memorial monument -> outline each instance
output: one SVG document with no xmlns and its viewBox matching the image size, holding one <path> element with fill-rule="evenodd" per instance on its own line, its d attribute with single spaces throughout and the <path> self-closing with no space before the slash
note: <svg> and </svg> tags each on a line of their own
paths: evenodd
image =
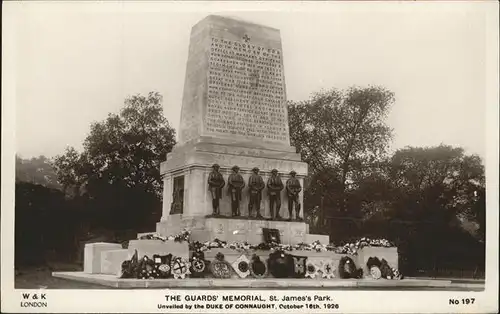
<svg viewBox="0 0 500 314">
<path fill-rule="evenodd" d="M 304 178 L 307 174 L 307 164 L 301 161 L 300 156 L 290 144 L 281 37 L 278 29 L 225 17 L 212 15 L 205 18 L 192 28 L 187 65 L 178 142 L 161 166 L 164 185 L 162 219 L 157 225 L 157 233 L 166 236 L 180 232 L 184 228 L 190 229 L 194 240 L 218 239 L 228 241 L 250 241 L 260 243 L 263 227 L 279 229 L 284 243 L 292 244 L 306 241 L 308 227 L 303 221 L 303 212 L 298 212 L 304 196 L 300 193 Z M 275 178 L 270 175 L 272 169 L 283 174 L 283 181 L 294 178 L 292 188 L 275 187 Z M 280 214 L 281 200 L 286 204 L 296 207 L 295 221 L 291 221 L 291 207 Z M 322 242 L 329 242 L 323 235 Z"/>
<path fill-rule="evenodd" d="M 360 247 L 356 244 L 338 249 L 329 246 L 329 236 L 308 234 L 309 229 L 303 218 L 303 181 L 308 169 L 290 144 L 280 32 L 273 28 L 219 16 L 208 16 L 192 28 L 179 132 L 179 142 L 161 165 L 164 184 L 162 217 L 154 233 L 140 234 L 125 247 L 116 243 L 88 243 L 85 247 L 83 272 L 59 272 L 52 275 L 77 280 L 97 282 L 105 285 L 135 287 L 149 286 L 165 287 L 178 285 L 166 278 L 183 279 L 187 276 L 200 277 L 230 278 L 233 269 L 239 279 L 249 276 L 256 278 L 276 277 L 330 279 L 336 276 L 343 278 L 360 278 L 362 267 L 366 275 L 370 270 L 375 257 L 384 258 L 397 269 L 397 249 L 393 247 Z M 284 245 L 290 252 L 272 252 L 270 245 Z M 204 273 L 206 262 L 210 262 L 210 274 Z M 131 281 L 119 278 L 134 278 L 140 281 Z M 196 286 L 209 281 L 198 281 Z M 195 245 L 205 246 L 205 251 Z M 347 254 L 356 249 L 356 254 Z M 298 285 L 295 280 L 290 286 Z M 326 284 L 322 280 L 318 286 Z M 247 282 L 239 285 L 252 285 Z"/>
</svg>

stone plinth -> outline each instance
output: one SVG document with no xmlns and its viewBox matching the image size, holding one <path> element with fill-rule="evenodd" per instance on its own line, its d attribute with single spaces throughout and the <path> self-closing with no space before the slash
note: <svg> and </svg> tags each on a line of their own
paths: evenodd
<svg viewBox="0 0 500 314">
<path fill-rule="evenodd" d="M 300 156 L 295 153 L 284 153 L 280 155 L 277 151 L 263 150 L 250 154 L 254 149 L 240 147 L 228 146 L 222 148 L 221 145 L 199 145 L 203 147 L 194 146 L 177 148 L 167 157 L 167 161 L 161 164 L 161 172 L 164 177 L 163 211 L 162 220 L 166 220 L 169 214 L 172 201 L 173 185 L 174 178 L 184 176 L 183 214 L 187 216 L 204 216 L 209 215 L 213 212 L 211 195 L 207 183 L 209 175 L 212 170 L 211 166 L 216 163 L 220 165 L 220 171 L 226 183 L 234 165 L 241 167 L 240 173 L 247 184 L 253 167 L 258 167 L 265 183 L 271 175 L 271 169 L 278 169 L 284 185 L 290 177 L 289 172 L 293 170 L 297 172 L 296 178 L 304 185 L 303 180 L 307 173 L 307 164 L 300 161 Z M 227 183 L 222 192 L 222 198 L 220 202 L 220 214 L 225 215 L 231 215 L 231 201 L 228 191 Z M 242 192 L 242 199 L 240 203 L 240 213 L 244 216 L 248 216 L 249 192 L 246 186 Z M 268 191 L 265 187 L 262 193 L 261 214 L 266 217 L 270 216 Z M 288 205 L 288 198 L 284 188 L 281 193 L 281 217 L 289 218 Z M 299 202 L 303 205 L 303 193 L 299 193 Z M 298 214 L 303 218 L 303 210 Z"/>
<path fill-rule="evenodd" d="M 151 258 L 155 254 L 163 255 L 170 254 L 178 257 L 187 258 L 189 257 L 189 246 L 187 242 L 182 242 L 154 240 L 130 240 L 128 249 L 121 249 L 121 245 L 116 246 L 109 243 L 99 243 L 99 259 L 93 250 L 85 250 L 85 260 L 92 260 L 94 264 L 92 271 L 87 266 L 86 272 L 97 274 L 98 273 L 116 275 L 120 275 L 123 261 L 128 260 L 133 256 L 135 250 L 137 250 L 139 259 L 145 256 Z"/>
<path fill-rule="evenodd" d="M 85 245 L 84 252 L 84 272 L 87 273 L 94 274 L 101 273 L 101 255 L 105 252 L 111 250 L 116 250 L 122 248 L 121 244 L 113 243 L 107 243 L 100 242 L 96 243 L 89 243 Z"/>
<path fill-rule="evenodd" d="M 132 258 L 133 254 L 134 253 L 127 249 L 122 249 L 118 250 L 114 250 L 106 251 L 101 254 L 101 274 L 107 274 L 119 276 L 121 275 L 121 266 L 123 262 Z"/>
<path fill-rule="evenodd" d="M 178 233 L 183 229 L 191 230 L 191 240 L 203 242 L 218 239 L 229 243 L 234 242 L 246 242 L 256 245 L 264 242 L 262 228 L 276 229 L 280 230 L 280 235 L 281 243 L 286 244 L 296 244 L 304 242 L 307 243 L 307 239 L 320 239 L 321 243 L 329 244 L 329 236 L 314 235 L 312 238 L 308 233 L 309 229 L 307 224 L 302 221 L 275 221 L 238 218 L 195 217 L 185 217 L 181 215 L 171 215 L 174 225 L 171 220 L 161 221 L 157 224 L 157 233 L 163 236 L 170 236 Z"/>
<path fill-rule="evenodd" d="M 156 232 L 161 235 L 166 236 L 168 236 L 178 234 L 186 227 L 182 220 L 182 215 L 180 214 L 177 214 L 173 215 L 169 215 L 156 224 Z"/>
</svg>

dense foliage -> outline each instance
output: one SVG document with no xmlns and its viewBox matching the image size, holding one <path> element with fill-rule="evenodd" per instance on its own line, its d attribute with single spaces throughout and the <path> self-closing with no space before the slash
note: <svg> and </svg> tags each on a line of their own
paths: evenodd
<svg viewBox="0 0 500 314">
<path fill-rule="evenodd" d="M 42 156 L 30 158 L 31 159 L 24 159 L 20 156 L 16 156 L 16 182 L 29 182 L 35 184 L 41 185 L 50 188 L 57 189 L 61 189 L 62 187 L 58 180 L 58 179 L 50 159 L 42 155 Z"/>
<path fill-rule="evenodd" d="M 90 133 L 83 143 L 84 149 L 80 154 L 73 148 L 68 148 L 64 154 L 55 158 L 54 165 L 59 179 L 65 190 L 74 196 L 88 199 L 88 204 L 102 214 L 102 226 L 111 229 L 124 229 L 145 226 L 154 217 L 158 217 L 161 206 L 162 184 L 160 173 L 160 163 L 166 159 L 166 154 L 170 152 L 175 142 L 175 132 L 163 115 L 162 97 L 157 93 L 150 93 L 146 96 L 138 95 L 127 98 L 119 114 L 110 114 L 106 120 L 91 124 Z"/>
<path fill-rule="evenodd" d="M 161 197 L 161 188 L 162 184 L 159 169 L 160 163 L 166 159 L 166 154 L 170 152 L 175 143 L 175 130 L 171 128 L 163 113 L 162 97 L 157 93 L 151 93 L 147 96 L 136 95 L 126 99 L 124 106 L 119 114 L 110 114 L 105 121 L 93 123 L 89 134 L 83 143 L 84 151 L 80 154 L 73 148 L 68 148 L 64 155 L 56 156 L 54 164 L 59 180 L 65 189 L 72 188 L 77 190 L 77 194 L 82 194 L 80 190 L 83 186 L 88 194 L 95 195 L 110 187 L 121 189 L 134 188 Z"/>
<path fill-rule="evenodd" d="M 380 87 L 359 88 L 354 86 L 346 91 L 341 91 L 334 89 L 314 94 L 309 100 L 301 102 L 290 102 L 289 107 L 289 116 L 290 134 L 292 143 L 302 155 L 304 161 L 309 164 L 312 183 L 305 196 L 310 206 L 318 206 L 323 200 L 332 207 L 334 203 L 338 210 L 343 211 L 347 210 L 347 199 L 346 193 L 356 187 L 360 178 L 372 172 L 373 166 L 385 156 L 393 132 L 386 123 L 385 119 L 394 100 L 393 93 Z"/>
<path fill-rule="evenodd" d="M 154 230 L 154 224 L 160 219 L 162 182 L 160 174 L 160 163 L 165 160 L 175 143 L 175 132 L 163 115 L 162 97 L 157 93 L 150 93 L 146 96 L 138 95 L 127 98 L 119 114 L 110 114 L 104 121 L 93 123 L 90 128 L 90 132 L 83 144 L 84 150 L 80 152 L 70 146 L 62 155 L 49 162 L 44 156 L 25 161 L 18 158 L 16 170 L 16 225 L 17 243 L 25 243 L 17 248 L 34 248 L 48 252 L 58 249 L 69 240 L 74 248 L 81 247 L 79 243 L 93 237 L 103 237 L 109 241 L 120 239 L 120 233 L 134 236 L 137 232 Z M 20 249 L 18 253 L 19 261 L 28 261 L 31 253 L 27 251 L 28 256 L 19 257 Z M 50 235 L 54 232 L 61 232 L 59 237 Z M 63 191 L 52 191 L 53 187 Z M 63 233 L 69 228 L 73 232 Z"/>
<path fill-rule="evenodd" d="M 402 263 L 413 269 L 422 268 L 436 268 L 452 261 L 456 267 L 484 267 L 485 213 L 485 188 L 484 167 L 480 158 L 475 155 L 467 155 L 462 148 L 445 145 L 434 147 L 407 147 L 390 154 L 386 151 L 393 133 L 385 121 L 394 97 L 392 93 L 382 88 L 371 87 L 367 88 L 352 88 L 346 91 L 330 90 L 315 94 L 307 101 L 289 104 L 290 134 L 295 147 L 309 165 L 308 185 L 304 195 L 304 208 L 310 212 L 313 232 L 329 234 L 332 240 L 340 242 L 363 236 L 387 238 L 396 242 L 402 254 Z M 408 266 L 408 260 L 415 264 Z"/>
</svg>

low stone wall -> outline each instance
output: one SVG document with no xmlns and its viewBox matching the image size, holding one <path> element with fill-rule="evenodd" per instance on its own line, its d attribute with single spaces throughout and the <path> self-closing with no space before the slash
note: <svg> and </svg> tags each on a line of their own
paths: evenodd
<svg viewBox="0 0 500 314">
<path fill-rule="evenodd" d="M 120 244 L 108 243 L 90 243 L 86 245 L 84 256 L 84 272 L 91 274 L 100 274 L 119 275 L 121 271 L 121 266 L 124 260 L 129 260 L 137 249 L 139 259 L 147 255 L 150 259 L 155 254 L 163 255 L 170 254 L 188 259 L 189 255 L 189 246 L 187 242 L 182 243 L 173 241 L 149 240 L 130 240 L 128 249 L 122 249 Z"/>
<path fill-rule="evenodd" d="M 129 260 L 137 249 L 139 259 L 146 255 L 151 258 L 155 254 L 163 255 L 168 254 L 187 259 L 193 253 L 189 251 L 189 246 L 187 242 L 164 241 L 158 240 L 130 240 L 128 249 L 121 249 L 121 244 L 107 243 L 95 243 L 87 244 L 85 251 L 84 264 L 84 272 L 91 274 L 106 274 L 119 276 L 121 271 L 121 265 L 125 260 Z M 358 250 L 357 255 L 340 254 L 330 251 L 325 251 L 321 252 L 302 250 L 287 251 L 286 253 L 297 256 L 307 257 L 307 262 L 311 262 L 319 269 L 321 264 L 325 262 L 330 262 L 335 268 L 335 278 L 340 278 L 338 270 L 339 261 L 342 257 L 347 256 L 353 260 L 357 268 L 362 268 L 365 276 L 369 274 L 366 264 L 368 258 L 375 257 L 386 260 L 391 267 L 398 268 L 398 257 L 397 248 L 393 247 L 366 247 Z M 267 263 L 269 255 L 273 251 L 253 250 L 242 251 L 226 248 L 214 248 L 204 253 L 206 260 L 211 262 L 215 260 L 217 253 L 222 253 L 229 264 L 231 264 L 243 254 L 250 260 L 253 254 L 258 255 L 263 262 Z M 321 279 L 321 274 L 316 279 Z"/>
</svg>

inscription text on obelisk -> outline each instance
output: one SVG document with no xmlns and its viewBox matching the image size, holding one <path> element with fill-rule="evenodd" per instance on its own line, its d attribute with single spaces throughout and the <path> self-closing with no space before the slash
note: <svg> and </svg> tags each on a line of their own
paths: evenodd
<svg viewBox="0 0 500 314">
<path fill-rule="evenodd" d="M 283 74 L 282 52 L 275 48 L 268 48 L 251 43 L 249 37 L 245 35 L 241 41 L 229 40 L 221 38 L 211 37 L 211 44 L 209 58 L 208 89 L 208 97 L 206 122 L 206 132 L 240 136 L 278 142 L 288 141 L 287 118 L 285 103 L 285 88 Z"/>
</svg>

